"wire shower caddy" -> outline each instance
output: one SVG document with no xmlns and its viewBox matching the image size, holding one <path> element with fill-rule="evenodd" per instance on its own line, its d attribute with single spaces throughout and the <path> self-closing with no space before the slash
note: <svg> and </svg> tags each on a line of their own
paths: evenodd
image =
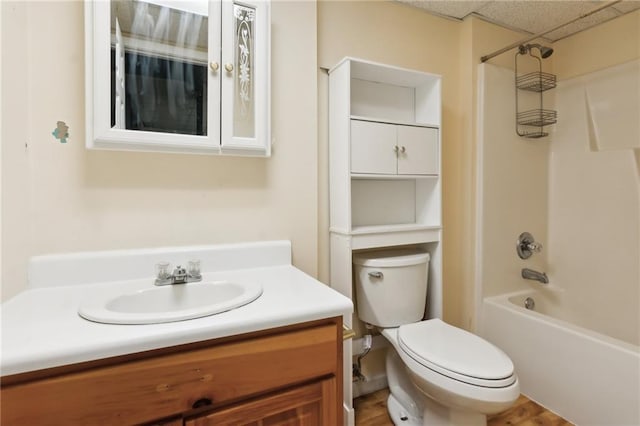
<svg viewBox="0 0 640 426">
<path fill-rule="evenodd" d="M 544 127 L 553 124 L 557 123 L 557 111 L 547 109 L 543 109 L 543 92 L 556 87 L 556 76 L 553 74 L 542 72 L 542 63 L 541 58 L 531 53 L 531 49 L 521 45 L 515 56 L 515 83 L 516 121 L 516 132 L 519 136 L 529 138 L 539 138 L 548 136 L 548 133 L 544 131 Z M 520 90 L 539 93 L 539 108 L 522 111 L 519 110 L 518 91 Z M 518 75 L 518 55 L 523 55 L 527 53 L 538 61 L 538 71 L 530 72 L 522 75 Z"/>
</svg>

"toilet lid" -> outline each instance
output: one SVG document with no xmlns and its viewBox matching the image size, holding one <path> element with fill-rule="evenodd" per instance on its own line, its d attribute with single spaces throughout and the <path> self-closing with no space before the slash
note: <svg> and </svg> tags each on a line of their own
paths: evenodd
<svg viewBox="0 0 640 426">
<path fill-rule="evenodd" d="M 501 350 L 485 340 L 464 330 L 449 325 L 438 319 L 433 319 L 398 327 L 398 338 L 400 347 L 413 359 L 424 366 L 449 377 L 470 384 L 489 387 L 503 387 L 508 386 L 516 380 L 514 373 L 514 367 L 509 357 Z"/>
</svg>

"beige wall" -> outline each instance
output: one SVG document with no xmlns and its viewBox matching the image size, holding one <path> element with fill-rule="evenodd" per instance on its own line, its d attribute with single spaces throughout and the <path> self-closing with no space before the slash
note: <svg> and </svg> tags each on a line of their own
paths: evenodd
<svg viewBox="0 0 640 426">
<path fill-rule="evenodd" d="M 26 287 L 26 261 L 30 256 L 46 253 L 172 245 L 206 244 L 275 239 L 292 239 L 294 264 L 311 275 L 317 275 L 317 167 L 317 104 L 316 5 L 314 1 L 272 2 L 272 132 L 275 141 L 272 158 L 266 159 L 95 151 L 85 150 L 84 101 L 83 3 L 78 1 L 61 2 L 2 2 L 2 160 L 2 298 L 6 299 Z M 70 127 L 68 144 L 60 144 L 51 134 L 58 120 L 65 121 Z"/>
<path fill-rule="evenodd" d="M 517 256 L 515 242 L 521 233 L 527 231 L 546 247 L 547 243 L 548 193 L 548 165 L 550 138 L 528 139 L 519 137 L 514 130 L 515 113 L 514 108 L 515 89 L 512 69 L 484 64 L 485 95 L 483 99 L 481 134 L 478 147 L 481 159 L 480 194 L 478 209 L 481 238 L 477 259 L 480 272 L 477 285 L 484 297 L 526 289 L 530 286 L 534 288 L 539 284 L 521 279 L 521 268 L 526 267 L 542 271 L 548 271 L 546 260 L 547 249 L 524 262 Z"/>
<path fill-rule="evenodd" d="M 3 266 L 2 257 L 2 243 L 1 245 L 2 237 L 2 204 L 2 188 L 3 178 L 2 180 L 1 166 L 0 169 L 0 280 L 2 276 L 2 264 Z M 0 166 L 2 165 L 2 151 L 1 147 L 2 137 L 2 129 L 3 115 L 2 106 L 0 103 Z M 0 55 L 0 83 L 2 80 L 2 55 Z M 2 7 L 0 7 L 0 29 L 2 25 Z M 2 31 L 0 31 L 0 48 L 2 45 Z M 2 99 L 2 84 L 0 84 L 0 99 Z M 0 290 L 0 300 L 2 300 L 1 296 L 2 292 Z"/>
<path fill-rule="evenodd" d="M 640 9 L 607 22 L 554 43 L 553 66 L 553 72 L 562 80 L 603 69 L 615 65 L 627 62 L 640 57 Z"/>
</svg>

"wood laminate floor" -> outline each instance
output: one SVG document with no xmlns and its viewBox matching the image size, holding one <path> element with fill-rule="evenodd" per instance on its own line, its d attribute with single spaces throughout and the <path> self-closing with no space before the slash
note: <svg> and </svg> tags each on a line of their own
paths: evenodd
<svg viewBox="0 0 640 426">
<path fill-rule="evenodd" d="M 489 416 L 487 424 L 490 426 L 502 426 L 506 425 L 519 426 L 571 426 L 572 424 L 564 419 L 545 409 L 538 404 L 521 395 L 514 405 L 509 409 L 504 412 Z M 355 399 L 354 403 L 355 413 L 355 422 L 356 426 L 394 426 L 388 415 L 386 407 L 386 401 L 389 394 L 389 389 L 384 389 Z"/>
</svg>

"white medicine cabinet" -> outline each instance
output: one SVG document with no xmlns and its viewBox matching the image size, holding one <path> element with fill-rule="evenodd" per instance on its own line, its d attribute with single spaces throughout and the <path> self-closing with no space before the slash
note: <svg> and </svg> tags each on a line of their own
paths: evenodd
<svg viewBox="0 0 640 426">
<path fill-rule="evenodd" d="M 270 156 L 270 6 L 268 0 L 85 0 L 85 48 L 87 148 L 102 149 L 262 156 Z"/>
</svg>

